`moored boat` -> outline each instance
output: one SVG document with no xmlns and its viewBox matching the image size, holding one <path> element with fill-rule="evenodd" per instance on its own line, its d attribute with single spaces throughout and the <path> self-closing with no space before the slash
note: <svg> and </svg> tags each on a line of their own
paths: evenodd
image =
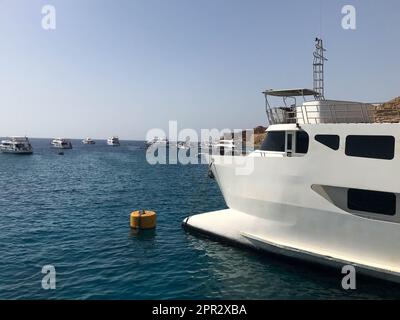
<svg viewBox="0 0 400 320">
<path fill-rule="evenodd" d="M 70 140 L 63 138 L 55 138 L 57 139 L 53 139 L 51 143 L 53 146 L 53 147 L 61 149 L 72 149 L 72 144 Z"/>
<path fill-rule="evenodd" d="M 236 147 L 234 140 L 230 139 L 221 139 L 215 143 L 211 145 L 212 150 L 212 154 L 227 155 L 233 155 L 238 154 L 238 150 Z"/>
<path fill-rule="evenodd" d="M 184 219 L 183 226 L 188 229 L 240 244 L 247 247 L 333 267 L 353 265 L 358 272 L 385 280 L 400 282 L 400 186 L 400 151 L 397 147 L 400 140 L 400 123 L 377 123 L 374 114 L 378 107 L 371 103 L 325 100 L 322 86 L 315 80 L 313 89 L 266 90 L 264 94 L 266 99 L 266 109 L 269 125 L 262 147 L 245 156 L 231 157 L 217 154 L 210 157 L 210 176 L 215 178 L 229 209 L 195 215 Z M 270 97 L 283 99 L 282 105 L 272 107 L 269 102 Z M 317 55 L 323 59 L 322 41 L 317 41 Z M 295 103 L 287 104 L 288 99 Z M 297 105 L 298 100 L 305 101 Z"/>
<path fill-rule="evenodd" d="M 165 148 L 169 147 L 169 140 L 166 138 L 162 138 L 155 136 L 157 137 L 155 137 L 151 139 L 146 141 L 145 143 L 145 147 L 147 148 L 151 147 L 158 148 L 158 147 Z"/>
<path fill-rule="evenodd" d="M 9 138 L 1 141 L 0 146 L 0 150 L 2 153 L 23 154 L 31 154 L 33 153 L 33 149 L 28 138 L 26 137 L 11 137 Z"/>
<path fill-rule="evenodd" d="M 83 145 L 84 144 L 91 145 L 95 144 L 95 141 L 93 139 L 89 138 L 84 138 L 86 139 L 82 140 Z"/>
<path fill-rule="evenodd" d="M 120 146 L 120 142 L 118 137 L 114 136 L 109 138 L 108 137 L 107 143 L 108 145 L 113 146 Z"/>
</svg>

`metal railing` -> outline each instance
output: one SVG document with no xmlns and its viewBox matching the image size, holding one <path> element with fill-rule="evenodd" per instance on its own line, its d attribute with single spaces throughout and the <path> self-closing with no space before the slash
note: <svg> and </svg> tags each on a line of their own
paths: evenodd
<svg viewBox="0 0 400 320">
<path fill-rule="evenodd" d="M 317 102 L 315 104 L 309 103 L 300 106 L 282 107 L 271 108 L 268 104 L 266 110 L 268 120 L 270 124 L 288 124 L 292 123 L 307 124 L 332 123 L 364 123 L 387 122 L 400 122 L 400 108 L 389 109 L 387 110 L 380 108 L 380 106 L 372 104 L 352 103 L 327 103 L 321 104 Z M 394 121 L 389 121 L 391 116 Z"/>
</svg>

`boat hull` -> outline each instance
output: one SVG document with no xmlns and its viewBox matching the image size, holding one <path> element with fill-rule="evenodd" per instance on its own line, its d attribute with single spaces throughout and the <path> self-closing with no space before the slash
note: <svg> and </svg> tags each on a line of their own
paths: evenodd
<svg viewBox="0 0 400 320">
<path fill-rule="evenodd" d="M 400 283 L 400 272 L 356 262 L 335 256 L 328 252 L 324 252 L 312 251 L 295 247 L 266 238 L 262 236 L 242 231 L 247 228 L 253 229 L 250 224 L 255 223 L 248 215 L 231 209 L 227 209 L 193 216 L 185 218 L 182 223 L 182 227 L 188 232 L 196 234 L 201 234 L 213 239 L 251 250 L 255 250 L 269 254 L 274 254 L 278 256 L 282 256 L 304 262 L 317 264 L 324 267 L 328 267 L 336 270 L 340 273 L 344 265 L 351 265 L 355 267 L 357 273 L 383 280 L 393 282 Z M 262 227 L 258 220 L 257 226 Z M 247 220 L 249 224 L 244 223 L 242 223 Z M 239 229 L 233 226 L 241 226 Z M 212 223 L 213 227 L 209 228 Z"/>
<path fill-rule="evenodd" d="M 365 216 L 345 210 L 328 196 L 319 190 L 325 187 L 340 190 L 352 188 L 394 193 L 399 201 L 400 187 L 399 157 L 389 161 L 349 157 L 345 156 L 344 145 L 336 153 L 311 139 L 308 155 L 300 157 L 229 157 L 213 156 L 212 172 L 221 190 L 229 210 L 216 213 L 207 213 L 194 216 L 183 223 L 188 227 L 255 248 L 329 265 L 334 264 L 351 264 L 359 267 L 363 273 L 387 280 L 398 282 L 400 274 L 400 221 L 385 221 L 386 216 Z M 343 142 L 349 134 L 370 135 L 392 135 L 400 138 L 400 125 L 353 125 L 334 125 L 303 126 L 311 138 L 322 131 L 339 133 Z M 400 215 L 399 205 L 395 216 L 389 219 L 397 219 Z"/>
<path fill-rule="evenodd" d="M 28 155 L 32 155 L 33 153 L 33 151 L 18 151 L 12 150 L 0 149 L 0 152 L 3 153 L 11 154 Z"/>
</svg>

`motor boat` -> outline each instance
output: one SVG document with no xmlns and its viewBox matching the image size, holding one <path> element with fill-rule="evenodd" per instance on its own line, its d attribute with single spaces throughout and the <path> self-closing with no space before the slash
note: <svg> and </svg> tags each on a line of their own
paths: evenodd
<svg viewBox="0 0 400 320">
<path fill-rule="evenodd" d="M 165 147 L 165 148 L 169 147 L 169 142 L 167 138 L 163 138 L 155 137 L 151 139 L 146 141 L 145 143 L 145 147 L 148 148 L 153 146 L 155 148 L 161 147 Z"/>
<path fill-rule="evenodd" d="M 107 143 L 108 145 L 113 146 L 120 146 L 120 142 L 118 137 L 113 136 L 113 137 L 108 138 Z"/>
<path fill-rule="evenodd" d="M 23 154 L 31 154 L 33 153 L 33 149 L 27 137 L 11 137 L 9 138 L 1 141 L 0 146 L 0 150 L 2 153 Z"/>
<path fill-rule="evenodd" d="M 291 89 L 277 90 L 269 89 L 265 91 L 267 120 L 269 124 L 264 141 L 259 149 L 243 156 L 234 157 L 218 154 L 211 155 L 209 164 L 210 174 L 220 188 L 228 209 L 194 215 L 184 219 L 183 225 L 186 229 L 251 248 L 295 259 L 337 268 L 352 265 L 360 273 L 389 281 L 400 282 L 400 170 L 400 122 L 386 123 L 376 122 L 375 114 L 379 108 L 376 104 L 351 101 L 326 100 L 324 96 L 322 75 L 319 68 L 324 61 L 322 40 L 317 39 L 314 67 L 317 75 L 314 84 L 314 89 Z M 272 106 L 270 99 L 283 99 L 282 104 Z"/>
<path fill-rule="evenodd" d="M 53 139 L 51 143 L 53 146 L 53 147 L 61 149 L 72 149 L 72 144 L 70 140 L 63 138 L 55 138 L 57 139 Z"/>
<path fill-rule="evenodd" d="M 189 150 L 190 148 L 190 143 L 188 142 L 179 141 L 177 144 L 177 148 L 183 150 Z"/>
<path fill-rule="evenodd" d="M 239 153 L 238 149 L 235 144 L 234 140 L 230 139 L 221 139 L 215 143 L 211 145 L 212 154 L 227 155 L 234 155 Z"/>
<path fill-rule="evenodd" d="M 90 145 L 94 145 L 95 143 L 95 141 L 93 139 L 89 138 L 84 138 L 86 139 L 82 140 L 82 143 L 85 144 Z"/>
</svg>

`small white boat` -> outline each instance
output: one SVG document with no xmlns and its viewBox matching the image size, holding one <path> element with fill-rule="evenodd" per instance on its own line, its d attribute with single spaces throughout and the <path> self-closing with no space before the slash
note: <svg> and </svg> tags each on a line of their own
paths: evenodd
<svg viewBox="0 0 400 320">
<path fill-rule="evenodd" d="M 167 138 L 160 138 L 156 136 L 152 139 L 145 142 L 145 144 L 146 148 L 150 148 L 149 147 L 154 145 L 155 146 L 158 148 L 159 147 L 167 147 L 169 146 L 169 142 Z"/>
<path fill-rule="evenodd" d="M 27 137 L 11 137 L 7 139 L 0 142 L 0 151 L 4 153 L 21 154 L 31 154 L 33 153 L 33 149 Z"/>
<path fill-rule="evenodd" d="M 190 148 L 190 143 L 188 142 L 184 142 L 180 141 L 179 143 L 178 141 L 177 148 L 180 149 L 185 150 L 189 150 Z"/>
<path fill-rule="evenodd" d="M 118 137 L 113 136 L 113 137 L 108 138 L 107 143 L 108 145 L 113 146 L 120 146 L 120 142 Z"/>
<path fill-rule="evenodd" d="M 51 143 L 55 148 L 64 149 L 72 149 L 72 143 L 68 139 L 62 138 L 55 138 Z"/>
<path fill-rule="evenodd" d="M 95 141 L 93 139 L 89 138 L 84 138 L 86 139 L 82 140 L 83 145 L 84 144 L 91 145 L 95 144 Z"/>
<path fill-rule="evenodd" d="M 217 155 L 234 155 L 238 153 L 237 150 L 237 149 L 233 140 L 229 140 L 221 139 L 216 143 L 212 145 L 212 154 Z"/>
</svg>

